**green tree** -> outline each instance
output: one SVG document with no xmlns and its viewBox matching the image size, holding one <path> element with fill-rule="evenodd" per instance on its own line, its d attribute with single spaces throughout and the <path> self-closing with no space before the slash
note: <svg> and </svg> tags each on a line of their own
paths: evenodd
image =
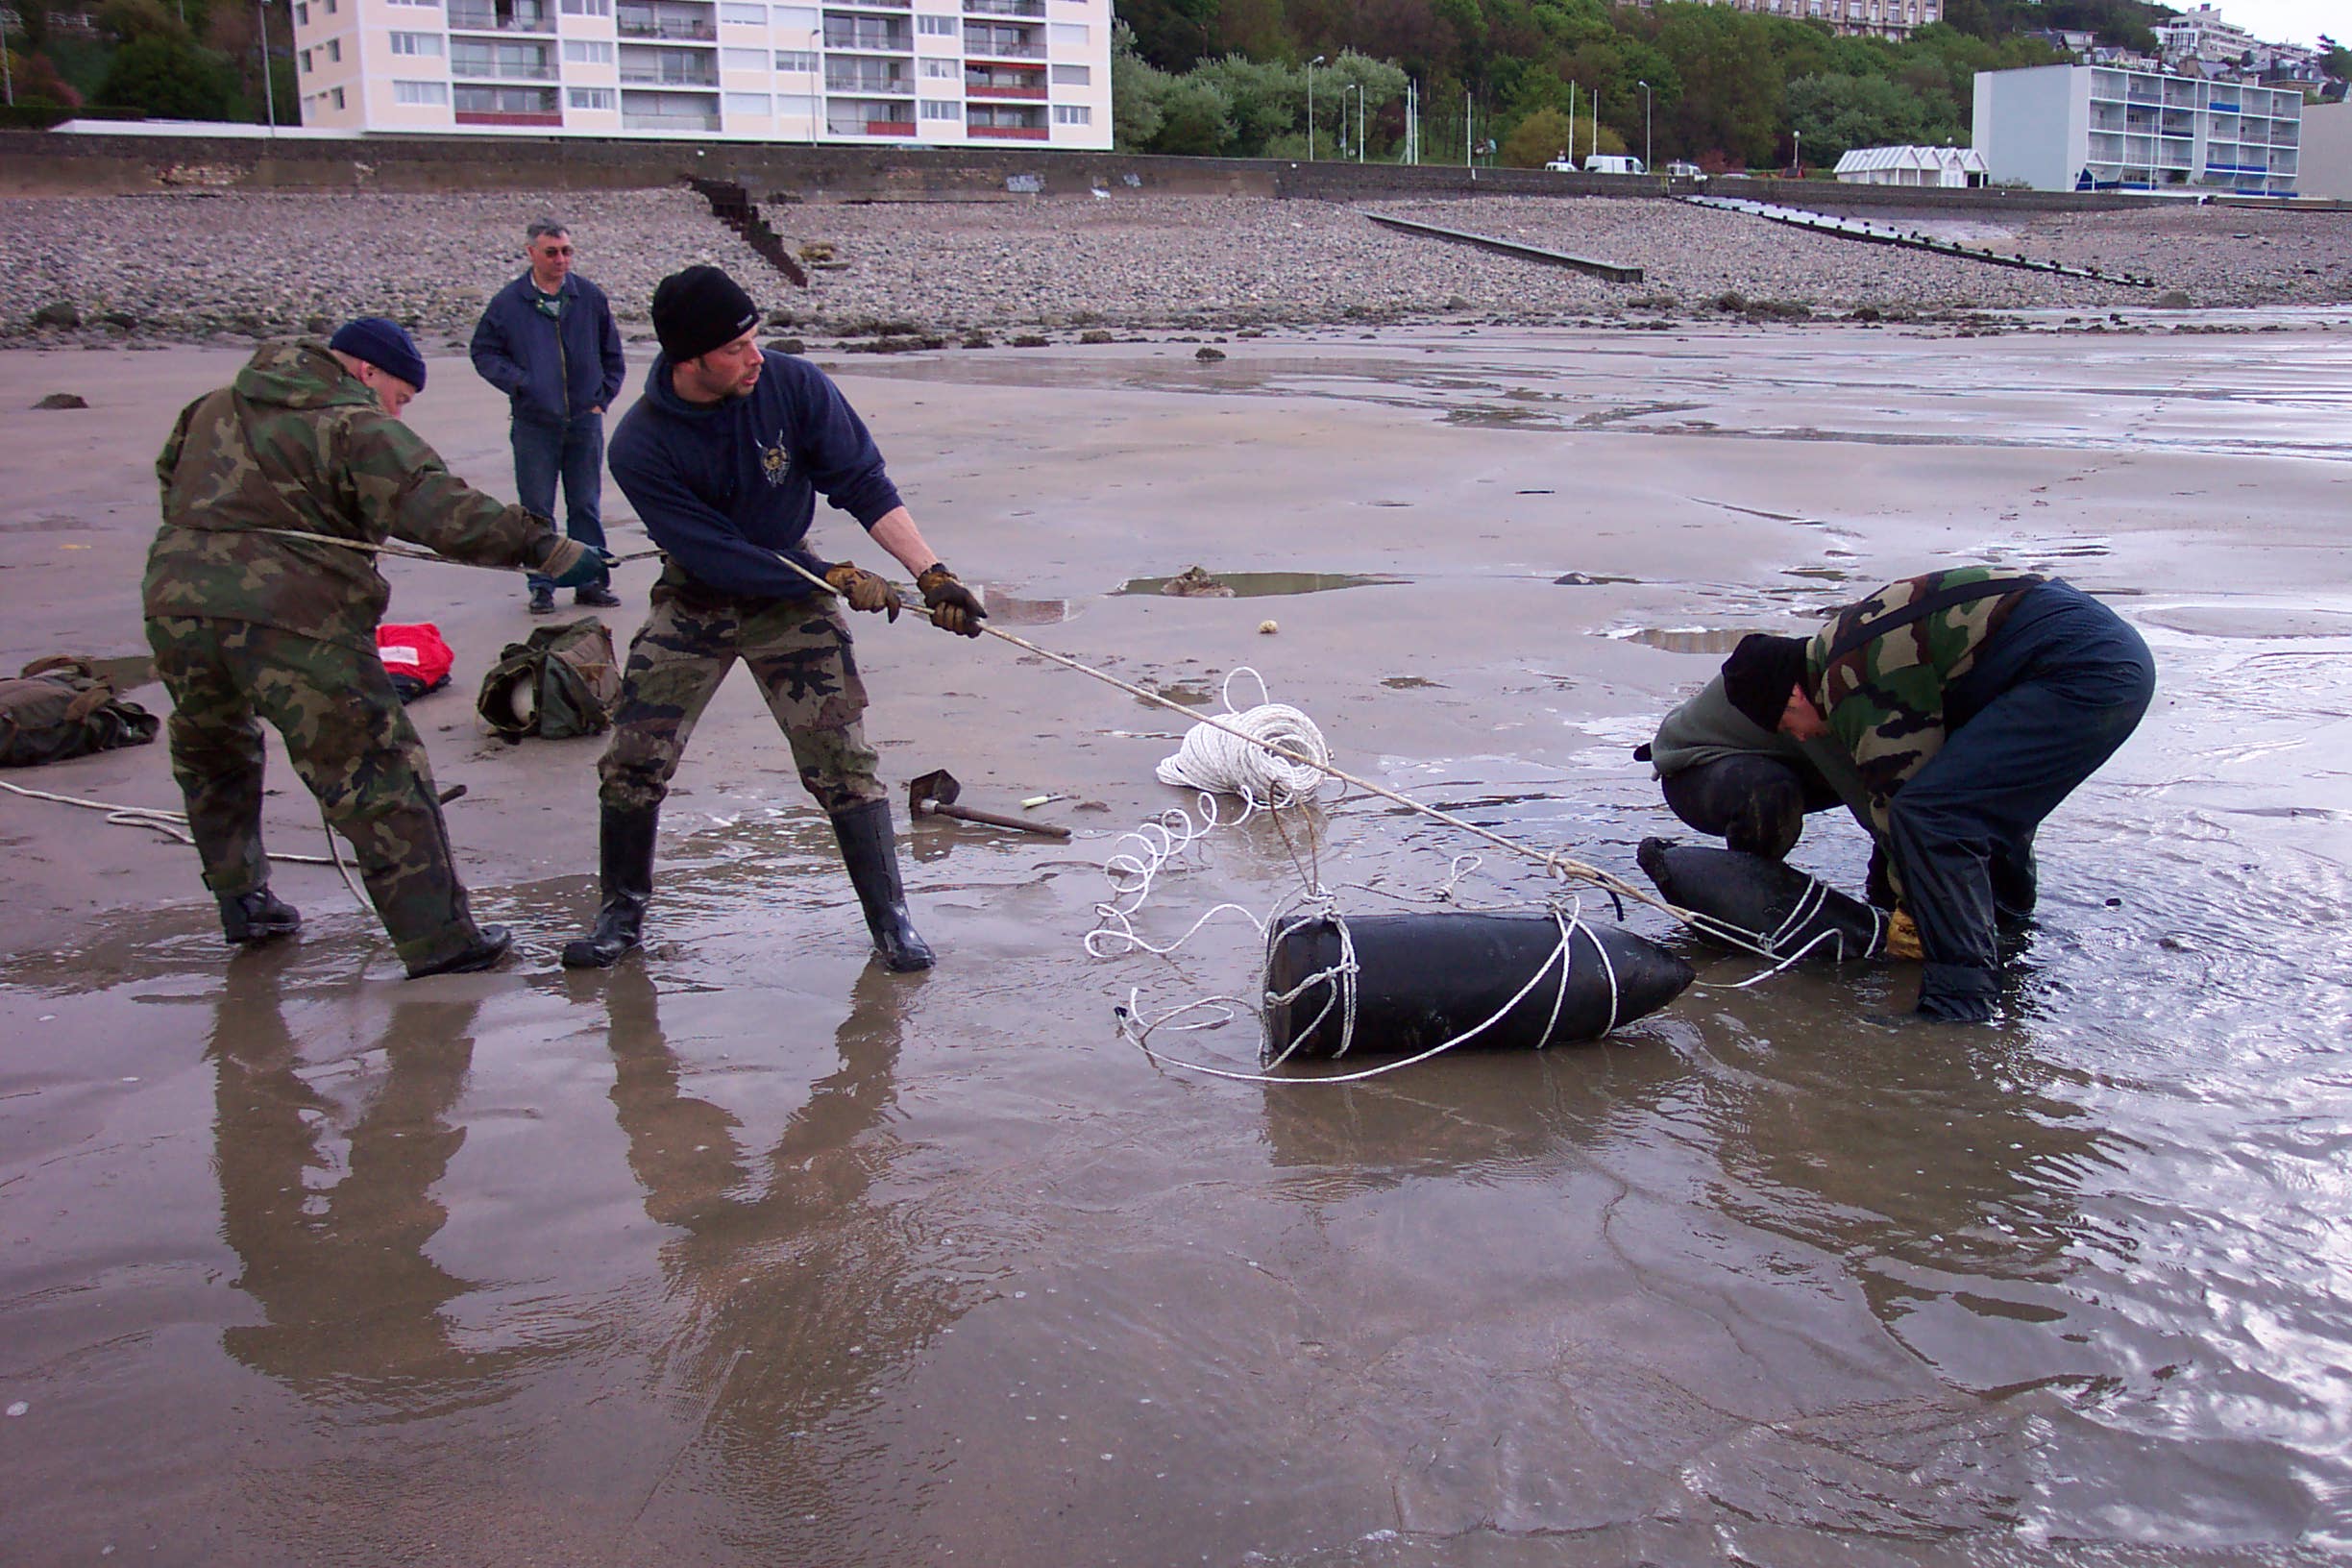
<svg viewBox="0 0 2352 1568">
<path fill-rule="evenodd" d="M 1885 78 L 1832 75 L 1806 76 L 1789 85 L 1788 101 L 1792 127 L 1802 135 L 1805 156 L 1810 162 L 1828 164 L 1852 148 L 1919 143 L 1925 135 L 1920 101 Z"/>
<path fill-rule="evenodd" d="M 1226 96 L 1232 128 L 1228 155 L 1247 157 L 1266 156 L 1267 145 L 1280 135 L 1304 125 L 1304 74 L 1281 62 L 1251 61 L 1236 54 L 1199 65 L 1188 76 L 1210 83 Z"/>
<path fill-rule="evenodd" d="M 1152 152 L 1171 155 L 1204 157 L 1220 155 L 1233 135 L 1232 104 L 1220 87 L 1193 72 L 1171 80 L 1160 99 L 1161 126 L 1149 148 Z"/>
<path fill-rule="evenodd" d="M 1124 21 L 1115 24 L 1111 66 L 1114 144 L 1118 151 L 1143 152 L 1159 134 L 1163 119 L 1159 103 L 1171 78 L 1139 58 L 1135 49 L 1135 36 Z"/>
<path fill-rule="evenodd" d="M 238 97 L 233 72 L 215 53 L 158 35 L 135 37 L 115 53 L 98 99 L 105 105 L 136 110 L 155 117 L 223 121 L 235 117 Z"/>
<path fill-rule="evenodd" d="M 1537 168 L 1554 159 L 1565 157 L 1571 127 L 1566 115 L 1558 110 L 1544 108 L 1525 116 L 1502 142 L 1499 158 L 1503 165 L 1521 168 Z"/>
</svg>

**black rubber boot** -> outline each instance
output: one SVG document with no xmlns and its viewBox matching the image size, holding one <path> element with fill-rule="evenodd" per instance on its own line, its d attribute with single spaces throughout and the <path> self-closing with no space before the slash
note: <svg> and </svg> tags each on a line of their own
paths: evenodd
<svg viewBox="0 0 2352 1568">
<path fill-rule="evenodd" d="M 513 940 L 510 930 L 503 925 L 492 924 L 480 927 L 473 943 L 448 959 L 408 970 L 408 978 L 413 979 L 435 975 L 482 971 L 495 967 L 511 948 Z"/>
<path fill-rule="evenodd" d="M 568 968 L 606 968 L 642 943 L 642 924 L 649 900 L 659 810 L 625 811 L 607 806 L 602 811 L 600 830 L 600 882 L 603 901 L 591 935 L 567 943 L 561 953 L 561 964 Z"/>
<path fill-rule="evenodd" d="M 258 945 L 297 932 L 302 919 L 298 911 L 275 896 L 265 885 L 239 895 L 218 898 L 224 937 L 229 943 L 239 945 Z"/>
<path fill-rule="evenodd" d="M 902 890 L 889 802 L 875 799 L 832 817 L 831 821 L 848 874 L 857 892 L 877 954 L 887 968 L 902 973 L 931 968 L 936 955 L 912 927 Z"/>
</svg>

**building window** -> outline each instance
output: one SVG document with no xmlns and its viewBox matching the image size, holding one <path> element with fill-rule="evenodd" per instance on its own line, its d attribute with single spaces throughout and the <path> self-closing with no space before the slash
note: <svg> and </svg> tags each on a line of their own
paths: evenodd
<svg viewBox="0 0 2352 1568">
<path fill-rule="evenodd" d="M 773 55 L 774 69 L 779 72 L 796 73 L 814 73 L 819 67 L 819 57 L 813 52 L 777 50 Z"/>
<path fill-rule="evenodd" d="M 597 64 L 613 64 L 616 58 L 614 42 L 589 39 L 566 39 L 563 43 L 563 60 L 567 62 Z"/>
<path fill-rule="evenodd" d="M 821 23 L 819 12 L 814 8 L 792 6 L 774 6 L 772 10 L 772 22 L 777 29 L 797 34 L 812 34 L 819 31 Z"/>
<path fill-rule="evenodd" d="M 918 14 L 916 19 L 918 33 L 923 36 L 940 37 L 956 37 L 959 31 L 956 17 L 926 14 Z"/>
<path fill-rule="evenodd" d="M 303 74 L 310 74 L 313 70 L 312 50 L 306 48 L 299 52 L 299 61 L 300 69 Z"/>
<path fill-rule="evenodd" d="M 816 102 L 814 95 L 780 93 L 775 95 L 775 111 L 778 118 L 811 118 L 815 115 Z"/>
<path fill-rule="evenodd" d="M 954 59 L 926 58 L 919 61 L 919 70 L 922 77 L 932 79 L 959 79 L 962 74 L 962 63 Z"/>
<path fill-rule="evenodd" d="M 394 32 L 389 35 L 391 53 L 396 56 L 429 57 L 437 58 L 443 54 L 443 39 L 440 34 Z"/>
<path fill-rule="evenodd" d="M 575 109 L 611 111 L 617 108 L 617 96 L 614 89 L 607 87 L 584 87 L 575 86 L 567 89 L 571 107 Z"/>
<path fill-rule="evenodd" d="M 1049 23 L 1047 29 L 1049 46 L 1057 48 L 1082 48 L 1088 46 L 1090 37 L 1090 25 L 1077 23 Z"/>
<path fill-rule="evenodd" d="M 720 51 L 722 69 L 765 72 L 770 66 L 770 53 L 759 49 L 726 48 Z"/>
<path fill-rule="evenodd" d="M 336 14 L 338 0 L 324 0 L 323 8 L 326 14 L 331 15 Z"/>
<path fill-rule="evenodd" d="M 729 92 L 723 95 L 723 107 L 726 113 L 764 116 L 770 115 L 772 109 L 771 95 L 763 93 Z"/>
<path fill-rule="evenodd" d="M 387 0 L 387 4 L 412 6 L 416 7 L 437 9 L 441 0 Z"/>
<path fill-rule="evenodd" d="M 611 15 L 611 0 L 561 0 L 560 10 L 563 14 L 602 17 Z"/>
<path fill-rule="evenodd" d="M 1050 70 L 1050 80 L 1054 85 L 1090 86 L 1090 67 L 1081 64 L 1053 64 Z"/>
<path fill-rule="evenodd" d="M 307 0 L 298 0 L 293 9 L 294 18 L 297 26 L 307 26 L 309 20 Z"/>
<path fill-rule="evenodd" d="M 719 7 L 720 21 L 727 23 L 754 25 L 764 27 L 769 24 L 768 8 L 764 5 L 741 3 L 741 0 L 725 0 Z"/>
<path fill-rule="evenodd" d="M 1090 106 L 1076 105 L 1054 105 L 1053 110 L 1054 123 L 1061 125 L 1087 126 L 1091 124 L 1091 110 Z"/>
<path fill-rule="evenodd" d="M 446 83 L 422 81 L 395 80 L 395 103 L 403 105 L 430 106 L 446 106 L 449 102 L 449 86 Z"/>
<path fill-rule="evenodd" d="M 332 108 L 339 110 L 346 107 L 346 97 L 345 88 L 338 86 L 331 89 L 329 95 Z"/>
<path fill-rule="evenodd" d="M 935 121 L 960 121 L 962 117 L 962 106 L 958 102 L 922 100 L 919 104 L 919 115 L 921 119 Z"/>
<path fill-rule="evenodd" d="M 340 38 L 329 40 L 326 45 L 328 61 L 331 63 L 340 61 L 342 54 Z"/>
</svg>

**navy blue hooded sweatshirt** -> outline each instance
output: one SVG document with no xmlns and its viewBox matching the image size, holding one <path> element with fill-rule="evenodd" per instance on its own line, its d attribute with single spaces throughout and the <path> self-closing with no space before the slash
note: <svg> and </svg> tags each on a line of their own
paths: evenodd
<svg viewBox="0 0 2352 1568">
<path fill-rule="evenodd" d="M 625 369 L 623 344 L 604 293 L 577 275 L 568 275 L 558 292 L 562 305 L 560 320 L 549 317 L 535 306 L 540 294 L 527 271 L 495 295 L 475 329 L 469 354 L 480 377 L 508 395 L 514 416 L 545 425 L 587 415 L 592 408 L 612 406 L 624 383 Z"/>
<path fill-rule="evenodd" d="M 902 503 L 864 423 L 826 376 L 801 358 L 770 351 L 759 380 L 747 396 L 706 406 L 686 403 L 673 389 L 670 360 L 658 355 L 648 374 L 644 394 L 620 422 L 607 448 L 610 471 L 657 545 L 694 580 L 719 593 L 747 598 L 789 598 L 818 591 L 774 558 L 781 551 L 821 576 L 828 563 L 801 550 L 819 493 L 869 528 Z"/>
</svg>

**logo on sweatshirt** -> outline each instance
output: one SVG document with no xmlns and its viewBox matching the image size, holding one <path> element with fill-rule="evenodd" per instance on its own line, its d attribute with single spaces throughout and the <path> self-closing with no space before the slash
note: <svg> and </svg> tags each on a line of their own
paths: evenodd
<svg viewBox="0 0 2352 1568">
<path fill-rule="evenodd" d="M 772 487 L 785 483 L 790 469 L 791 459 L 784 432 L 780 431 L 774 443 L 762 451 L 761 460 L 764 477 Z"/>
</svg>

